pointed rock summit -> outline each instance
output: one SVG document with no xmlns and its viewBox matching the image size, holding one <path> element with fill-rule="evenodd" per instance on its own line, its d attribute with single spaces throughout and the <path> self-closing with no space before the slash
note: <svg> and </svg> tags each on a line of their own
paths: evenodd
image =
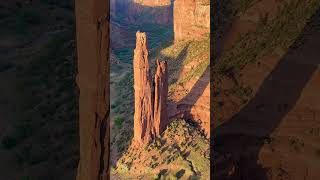
<svg viewBox="0 0 320 180">
<path fill-rule="evenodd" d="M 134 73 L 134 94 L 135 98 L 134 127 L 134 140 L 140 143 L 146 143 L 153 139 L 155 134 L 153 122 L 153 110 L 152 87 L 152 79 L 151 74 L 149 69 L 147 43 L 146 34 L 138 31 L 136 34 L 136 47 L 134 51 L 133 69 Z"/>
<path fill-rule="evenodd" d="M 154 79 L 155 89 L 155 93 L 154 100 L 155 98 L 154 105 L 154 123 L 156 135 L 159 136 L 160 134 L 164 129 L 163 125 L 168 121 L 167 107 L 168 87 L 168 79 L 167 66 L 167 62 L 165 61 L 160 62 L 159 60 L 156 61 L 157 67 Z"/>
<path fill-rule="evenodd" d="M 148 60 L 148 55 L 146 34 L 142 32 L 138 31 L 136 34 L 136 47 L 134 51 L 133 70 L 134 68 L 134 91 L 135 101 L 134 124 L 134 141 L 140 144 L 148 143 L 157 136 L 160 135 L 168 118 L 167 113 L 168 80 L 167 65 L 165 61 L 159 62 L 161 61 L 157 60 L 157 67 L 155 77 L 153 82 L 152 80 Z"/>
</svg>

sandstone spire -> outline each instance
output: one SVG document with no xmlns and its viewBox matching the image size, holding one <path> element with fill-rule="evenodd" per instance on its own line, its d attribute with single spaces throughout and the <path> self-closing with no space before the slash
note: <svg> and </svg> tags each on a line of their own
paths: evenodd
<svg viewBox="0 0 320 180">
<path fill-rule="evenodd" d="M 162 131 L 164 127 L 161 127 L 168 121 L 167 106 L 168 86 L 167 62 L 165 61 L 161 61 L 161 62 L 158 60 L 156 61 L 157 67 L 155 74 L 154 82 L 155 84 L 154 109 L 154 122 L 155 132 L 158 137 Z"/>
<path fill-rule="evenodd" d="M 152 139 L 153 139 L 155 134 L 154 130 L 153 117 L 153 111 L 152 88 L 152 78 L 150 72 L 148 61 L 148 55 L 146 34 L 138 31 L 136 34 L 136 47 L 134 51 L 133 69 L 134 73 L 134 91 L 135 101 L 134 124 L 134 138 L 135 142 L 142 143 L 148 143 Z"/>
</svg>

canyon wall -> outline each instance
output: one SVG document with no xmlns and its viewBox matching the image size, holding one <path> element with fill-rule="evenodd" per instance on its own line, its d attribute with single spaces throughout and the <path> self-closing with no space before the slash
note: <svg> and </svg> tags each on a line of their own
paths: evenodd
<svg viewBox="0 0 320 180">
<path fill-rule="evenodd" d="M 153 24 L 168 25 L 172 25 L 173 8 L 170 0 L 161 0 L 157 1 L 151 0 L 111 0 L 111 19 L 120 19 L 126 23 L 138 25 L 136 24 Z"/>
<path fill-rule="evenodd" d="M 134 51 L 133 69 L 134 73 L 134 99 L 135 103 L 134 122 L 134 140 L 140 144 L 149 142 L 155 135 L 153 117 L 153 109 L 152 86 L 152 79 L 149 67 L 148 59 L 148 55 L 146 34 L 138 31 L 136 34 L 136 47 Z"/>
<path fill-rule="evenodd" d="M 109 179 L 109 120 L 109 115 L 110 111 L 109 106 L 109 51 L 109 1 L 103 0 L 84 0 L 80 1 L 76 1 L 76 7 L 75 11 L 76 17 L 76 29 L 78 65 L 77 83 L 80 91 L 79 101 L 80 157 L 78 168 L 77 180 L 104 180 Z"/>
<path fill-rule="evenodd" d="M 174 3 L 173 17 L 174 25 L 174 36 L 175 42 L 184 40 L 193 39 L 197 39 L 206 34 L 210 33 L 210 0 L 175 0 Z"/>
<path fill-rule="evenodd" d="M 164 129 L 165 129 L 164 125 L 167 124 L 168 118 L 167 109 L 168 89 L 168 79 L 167 62 L 165 61 L 160 62 L 159 60 L 156 61 L 157 67 L 154 79 L 155 88 L 154 105 L 154 123 L 156 135 L 159 136 Z"/>
</svg>

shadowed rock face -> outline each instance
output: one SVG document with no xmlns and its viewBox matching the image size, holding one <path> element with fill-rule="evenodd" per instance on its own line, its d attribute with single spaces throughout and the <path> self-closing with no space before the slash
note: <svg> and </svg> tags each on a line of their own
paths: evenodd
<svg viewBox="0 0 320 180">
<path fill-rule="evenodd" d="M 148 62 L 148 54 L 147 45 L 146 34 L 138 31 L 136 34 L 136 47 L 134 51 L 134 58 L 133 62 L 134 74 L 134 89 L 135 101 L 134 124 L 134 140 L 139 143 L 147 143 L 154 138 L 155 134 L 154 126 L 153 121 L 153 110 L 152 87 L 152 80 Z"/>
<path fill-rule="evenodd" d="M 196 39 L 210 32 L 210 1 L 208 0 L 175 0 L 174 3 L 174 30 L 175 42 L 190 39 Z"/>
<path fill-rule="evenodd" d="M 76 1 L 76 15 L 78 66 L 77 84 L 80 90 L 79 105 L 80 151 L 80 160 L 78 168 L 77 180 L 104 180 L 109 179 L 109 122 L 108 124 L 110 111 L 109 106 L 109 64 L 108 60 L 109 52 L 109 6 L 108 1 L 101 0 Z"/>
<path fill-rule="evenodd" d="M 155 76 L 154 80 L 155 86 L 155 94 L 154 99 L 155 97 L 154 104 L 154 123 L 156 135 L 159 136 L 160 134 L 164 129 L 163 125 L 168 121 L 167 105 L 168 89 L 168 77 L 167 66 L 167 62 L 163 61 L 161 63 L 158 59 L 157 62 L 157 67 Z"/>
</svg>

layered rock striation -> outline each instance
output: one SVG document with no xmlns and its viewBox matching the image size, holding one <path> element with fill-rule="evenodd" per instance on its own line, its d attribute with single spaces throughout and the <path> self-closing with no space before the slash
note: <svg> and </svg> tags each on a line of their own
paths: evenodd
<svg viewBox="0 0 320 180">
<path fill-rule="evenodd" d="M 148 55 L 146 34 L 138 31 L 136 34 L 136 47 L 134 51 L 133 70 L 134 68 L 134 91 L 135 101 L 134 124 L 134 141 L 140 144 L 144 144 L 149 142 L 157 136 L 159 136 L 163 129 L 164 123 L 166 123 L 168 118 L 167 111 L 168 82 L 167 64 L 165 61 L 159 62 L 161 61 L 157 60 L 157 67 L 155 77 L 153 82 L 151 75 L 148 60 Z"/>
<path fill-rule="evenodd" d="M 210 0 L 175 0 L 174 3 L 173 17 L 174 25 L 174 38 L 175 42 L 185 40 L 197 39 L 202 36 L 210 33 Z"/>
</svg>

